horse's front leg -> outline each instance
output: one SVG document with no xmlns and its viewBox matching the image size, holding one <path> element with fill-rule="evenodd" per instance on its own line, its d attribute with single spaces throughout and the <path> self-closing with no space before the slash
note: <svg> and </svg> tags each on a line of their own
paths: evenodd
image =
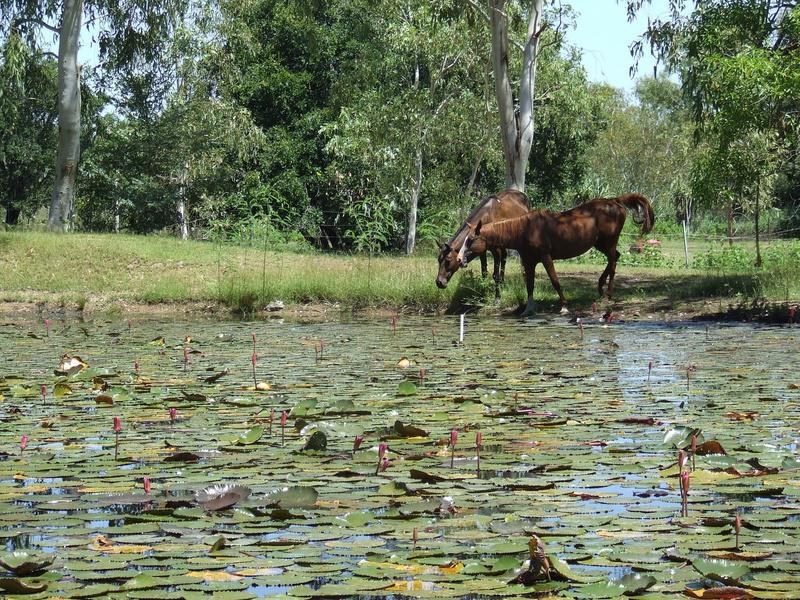
<svg viewBox="0 0 800 600">
<path fill-rule="evenodd" d="M 566 305 L 566 301 L 559 282 L 554 266 L 552 258 L 549 254 L 544 254 L 542 257 L 542 262 L 553 286 L 559 297 L 560 304 L 561 308 L 559 312 L 564 313 L 568 312 Z"/>
<path fill-rule="evenodd" d="M 503 250 L 496 248 L 492 249 L 493 263 L 493 278 L 495 282 L 495 300 L 498 304 L 500 300 L 500 285 L 502 281 L 501 267 L 502 255 Z"/>
<path fill-rule="evenodd" d="M 529 316 L 535 314 L 535 304 L 533 294 L 534 294 L 535 268 L 538 262 L 533 257 L 521 255 L 521 259 L 523 264 L 527 294 L 527 302 L 521 316 Z"/>
<path fill-rule="evenodd" d="M 485 252 L 481 254 L 480 253 L 481 272 L 482 278 L 486 278 L 488 274 L 487 259 L 487 253 Z"/>
</svg>

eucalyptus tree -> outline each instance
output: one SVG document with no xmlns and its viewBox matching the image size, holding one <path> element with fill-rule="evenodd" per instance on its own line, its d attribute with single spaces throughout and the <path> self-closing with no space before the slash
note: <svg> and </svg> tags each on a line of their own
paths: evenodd
<svg viewBox="0 0 800 600">
<path fill-rule="evenodd" d="M 54 183 L 48 221 L 51 229 L 61 231 L 68 229 L 75 197 L 75 185 L 80 155 L 81 111 L 81 67 L 78 56 L 81 35 L 84 31 L 98 38 L 101 62 L 111 70 L 137 64 L 141 69 L 160 60 L 162 47 L 169 41 L 169 35 L 185 6 L 185 0 L 41 0 L 0 0 L 0 34 L 7 36 L 16 33 L 23 35 L 31 47 L 38 47 L 43 37 L 52 34 L 58 43 L 57 105 L 58 115 L 58 139 L 54 175 Z"/>
<path fill-rule="evenodd" d="M 468 157 L 473 173 L 478 168 L 487 136 L 488 111 L 484 86 L 486 70 L 483 49 L 486 38 L 476 40 L 462 11 L 453 9 L 450 2 L 389 0 L 382 3 L 382 10 L 372 18 L 379 22 L 375 30 L 384 53 L 377 55 L 366 45 L 363 64 L 369 62 L 371 72 L 359 74 L 372 79 L 372 85 L 356 92 L 342 108 L 339 118 L 326 130 L 331 136 L 327 149 L 334 163 L 334 168 L 341 176 L 338 187 L 343 188 L 355 182 L 352 169 L 344 169 L 356 160 L 364 166 L 355 175 L 371 177 L 374 182 L 365 201 L 372 204 L 377 200 L 407 223 L 403 230 L 388 231 L 390 237 L 402 235 L 406 252 L 413 252 L 416 244 L 418 216 L 426 181 L 438 187 L 444 178 L 458 179 L 459 167 L 447 159 L 446 154 Z M 464 192 L 451 188 L 451 195 L 461 196 Z M 429 206 L 432 186 L 427 186 Z"/>
<path fill-rule="evenodd" d="M 707 156 L 717 158 L 701 162 L 711 168 L 713 161 L 730 157 L 731 168 L 713 168 L 707 177 L 694 174 L 704 196 L 724 199 L 729 217 L 729 229 L 735 203 L 741 206 L 748 203 L 738 179 L 743 171 L 737 165 L 751 165 L 745 172 L 762 174 L 755 179 L 762 181 L 773 173 L 772 160 L 747 158 L 739 147 L 742 140 L 751 140 L 753 148 L 790 159 L 776 161 L 780 170 L 792 165 L 800 147 L 800 123 L 797 110 L 800 100 L 800 3 L 796 0 L 697 0 L 691 3 L 684 0 L 670 0 L 671 15 L 668 19 L 651 21 L 642 40 L 633 48 L 635 53 L 642 52 L 646 43 L 667 66 L 681 75 L 684 92 L 691 103 L 698 138 L 710 145 Z M 633 15 L 647 0 L 628 0 L 629 13 Z M 715 181 L 721 193 L 709 194 L 708 181 Z M 758 219 L 760 202 L 754 208 L 754 217 Z"/>
</svg>

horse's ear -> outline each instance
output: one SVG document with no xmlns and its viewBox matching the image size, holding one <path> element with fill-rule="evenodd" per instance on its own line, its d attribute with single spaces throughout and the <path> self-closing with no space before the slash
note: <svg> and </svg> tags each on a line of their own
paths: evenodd
<svg viewBox="0 0 800 600">
<path fill-rule="evenodd" d="M 472 223 L 468 222 L 466 222 L 466 224 L 470 230 L 473 230 L 475 227 Z"/>
<path fill-rule="evenodd" d="M 482 221 L 479 220 L 475 228 L 475 233 L 476 235 L 480 235 L 482 225 Z"/>
</svg>

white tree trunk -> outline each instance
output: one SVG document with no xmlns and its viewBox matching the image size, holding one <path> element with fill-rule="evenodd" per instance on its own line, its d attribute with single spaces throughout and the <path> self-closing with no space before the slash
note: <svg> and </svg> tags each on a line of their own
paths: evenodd
<svg viewBox="0 0 800 600">
<path fill-rule="evenodd" d="M 65 231 L 69 228 L 74 203 L 76 178 L 80 151 L 80 117 L 81 109 L 80 76 L 78 61 L 78 50 L 82 19 L 83 0 L 64 0 L 63 11 L 59 32 L 58 101 L 58 115 L 59 131 L 54 186 L 48 220 L 49 229 L 56 231 Z"/>
<path fill-rule="evenodd" d="M 184 166 L 184 170 L 181 174 L 180 179 L 179 193 L 177 211 L 178 209 L 181 234 L 181 239 L 185 240 L 189 239 L 188 221 L 186 215 L 186 204 L 185 200 L 186 192 L 186 184 L 188 177 L 188 163 Z"/>
<path fill-rule="evenodd" d="M 504 153 L 506 161 L 506 187 L 524 192 L 526 170 L 534 135 L 534 121 L 533 100 L 535 88 L 537 59 L 544 0 L 530 0 L 527 37 L 523 52 L 523 60 L 519 96 L 519 107 L 515 112 L 514 99 L 508 72 L 508 23 L 505 0 L 488 0 L 492 38 L 492 60 L 495 77 L 495 88 L 500 118 L 500 126 Z"/>
<path fill-rule="evenodd" d="M 423 173 L 422 168 L 423 167 L 422 152 L 421 147 L 417 149 L 415 161 L 416 173 L 411 192 L 408 229 L 406 249 L 407 254 L 412 254 L 414 250 L 415 245 L 418 205 Z"/>
</svg>

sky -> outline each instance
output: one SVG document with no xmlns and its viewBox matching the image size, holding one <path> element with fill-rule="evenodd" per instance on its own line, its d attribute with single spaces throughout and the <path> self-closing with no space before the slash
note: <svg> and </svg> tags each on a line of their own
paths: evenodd
<svg viewBox="0 0 800 600">
<path fill-rule="evenodd" d="M 583 62 L 590 80 L 596 82 L 605 82 L 629 92 L 633 90 L 636 81 L 629 76 L 629 70 L 633 63 L 629 47 L 646 29 L 648 17 L 668 17 L 668 0 L 652 0 L 652 5 L 644 5 L 633 24 L 627 21 L 626 0 L 568 0 L 570 4 L 577 14 L 575 29 L 569 30 L 566 37 L 569 43 L 581 49 L 583 53 Z M 649 53 L 649 48 L 645 48 L 645 53 L 640 61 L 636 77 L 651 76 L 655 62 Z"/>
</svg>

